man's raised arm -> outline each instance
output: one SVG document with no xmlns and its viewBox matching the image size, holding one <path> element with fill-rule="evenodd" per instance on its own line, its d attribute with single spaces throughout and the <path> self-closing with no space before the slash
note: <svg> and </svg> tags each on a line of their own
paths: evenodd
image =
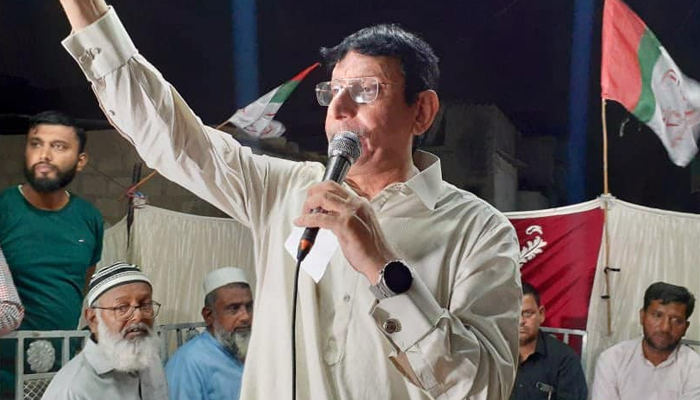
<svg viewBox="0 0 700 400">
<path fill-rule="evenodd" d="M 287 193 L 289 180 L 269 173 L 270 169 L 289 171 L 290 161 L 253 155 L 251 150 L 242 146 L 229 135 L 205 125 L 158 70 L 140 54 L 113 9 L 102 0 L 60 0 L 73 29 L 73 33 L 63 41 L 63 45 L 80 67 L 90 83 L 107 118 L 120 134 L 131 143 L 149 168 L 157 170 L 163 177 L 176 183 L 218 208 L 246 226 L 266 226 L 266 218 L 271 214 L 260 206 L 270 203 L 263 198 L 268 192 L 259 188 L 276 187 L 279 193 Z"/>
</svg>

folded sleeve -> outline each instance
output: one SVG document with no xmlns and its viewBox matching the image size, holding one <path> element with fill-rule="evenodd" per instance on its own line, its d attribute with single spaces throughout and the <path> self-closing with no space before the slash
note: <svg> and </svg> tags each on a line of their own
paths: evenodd
<svg viewBox="0 0 700 400">
<path fill-rule="evenodd" d="M 415 272 L 413 285 L 405 294 L 379 301 L 370 314 L 396 350 L 391 357 L 397 367 L 407 378 L 437 399 L 504 399 L 509 395 L 515 378 L 518 342 L 518 323 L 521 292 L 517 260 L 518 246 L 513 228 L 506 222 L 500 222 L 479 237 L 471 251 L 461 261 L 457 278 L 452 290 L 450 305 L 442 308 Z"/>
</svg>

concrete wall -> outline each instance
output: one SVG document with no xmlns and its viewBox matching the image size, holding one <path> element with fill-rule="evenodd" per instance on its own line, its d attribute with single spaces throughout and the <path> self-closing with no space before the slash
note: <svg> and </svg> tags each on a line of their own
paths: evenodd
<svg viewBox="0 0 700 400">
<path fill-rule="evenodd" d="M 435 125 L 431 128 L 425 148 L 441 158 L 443 178 L 461 188 L 471 191 L 502 211 L 512 211 L 517 209 L 518 169 L 521 163 L 516 159 L 516 140 L 520 134 L 505 115 L 494 105 L 451 104 L 443 103 Z"/>
</svg>

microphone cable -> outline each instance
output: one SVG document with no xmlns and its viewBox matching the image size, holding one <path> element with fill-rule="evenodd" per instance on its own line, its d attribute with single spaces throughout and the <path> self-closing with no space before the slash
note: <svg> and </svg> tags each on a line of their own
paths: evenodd
<svg viewBox="0 0 700 400">
<path fill-rule="evenodd" d="M 328 155 L 329 159 L 326 168 L 322 181 L 331 180 L 338 183 L 342 183 L 350 167 L 362 154 L 362 147 L 360 139 L 356 133 L 349 131 L 342 131 L 333 136 L 329 144 Z M 310 251 L 314 244 L 319 228 L 307 228 L 304 231 L 297 250 L 297 260 L 294 280 L 292 314 L 292 332 L 291 336 L 292 352 L 292 400 L 296 400 L 297 373 L 296 350 L 296 320 L 298 297 L 298 283 L 301 264 Z M 312 212 L 324 212 L 319 209 Z"/>
<path fill-rule="evenodd" d="M 296 400 L 297 365 L 296 360 L 296 320 L 298 296 L 298 283 L 301 263 L 303 259 L 298 258 L 295 270 L 294 284 L 293 289 L 292 323 L 291 341 L 292 347 L 292 400 Z"/>
</svg>

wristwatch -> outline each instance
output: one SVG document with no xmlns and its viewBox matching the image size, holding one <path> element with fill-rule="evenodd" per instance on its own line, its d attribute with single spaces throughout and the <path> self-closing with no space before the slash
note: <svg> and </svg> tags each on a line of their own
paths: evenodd
<svg viewBox="0 0 700 400">
<path fill-rule="evenodd" d="M 380 272 L 380 277 L 376 285 L 370 285 L 370 290 L 377 299 L 381 300 L 401 294 L 409 290 L 412 284 L 413 278 L 411 271 L 403 261 L 399 260 L 394 260 L 387 263 Z"/>
</svg>

